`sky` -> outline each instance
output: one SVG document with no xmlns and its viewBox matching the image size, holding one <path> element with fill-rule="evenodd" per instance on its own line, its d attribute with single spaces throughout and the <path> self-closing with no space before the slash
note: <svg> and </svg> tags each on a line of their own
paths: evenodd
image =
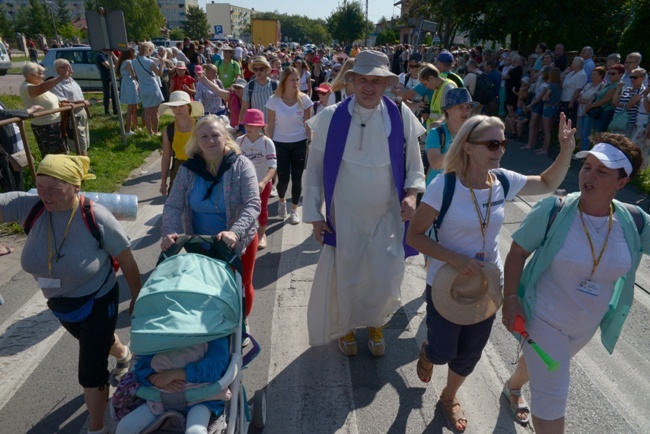
<svg viewBox="0 0 650 434">
<path fill-rule="evenodd" d="M 251 9 L 262 12 L 272 12 L 277 10 L 280 13 L 305 15 L 311 18 L 326 18 L 344 1 L 318 0 L 232 0 L 228 2 L 218 0 L 214 0 L 214 3 L 230 3 L 231 5 Z M 389 18 L 393 15 L 399 16 L 401 11 L 400 6 L 393 6 L 396 0 L 368 0 L 368 19 L 372 22 L 376 23 L 382 16 Z M 199 6 L 205 9 L 205 4 L 213 0 L 199 0 Z M 366 0 L 362 0 L 362 7 L 365 12 Z"/>
</svg>

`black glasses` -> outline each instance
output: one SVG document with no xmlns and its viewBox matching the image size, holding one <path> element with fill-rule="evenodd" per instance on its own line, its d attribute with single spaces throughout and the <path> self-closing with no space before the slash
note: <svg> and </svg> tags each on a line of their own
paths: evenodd
<svg viewBox="0 0 650 434">
<path fill-rule="evenodd" d="M 630 79 L 644 78 L 642 76 L 630 76 Z"/>
<path fill-rule="evenodd" d="M 620 75 L 620 73 L 616 72 L 608 72 L 608 75 L 612 76 L 613 75 Z"/>
<path fill-rule="evenodd" d="M 504 141 L 496 140 L 481 141 L 473 142 L 468 142 L 475 145 L 479 145 L 486 146 L 490 152 L 492 152 L 497 151 L 500 147 L 505 151 L 508 143 L 507 139 L 502 140 Z"/>
<path fill-rule="evenodd" d="M 256 72 L 263 72 L 268 68 L 263 67 L 261 68 L 253 68 L 253 71 Z"/>
<path fill-rule="evenodd" d="M 408 67 L 411 68 L 416 68 L 420 65 L 418 64 L 408 64 Z"/>
</svg>

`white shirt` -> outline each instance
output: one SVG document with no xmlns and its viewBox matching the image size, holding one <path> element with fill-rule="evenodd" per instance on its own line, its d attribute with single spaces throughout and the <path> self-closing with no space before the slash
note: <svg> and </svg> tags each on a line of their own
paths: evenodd
<svg viewBox="0 0 650 434">
<path fill-rule="evenodd" d="M 496 177 L 493 185 L 492 198 L 490 210 L 490 220 L 487 228 L 484 248 L 479 219 L 469 188 L 463 186 L 457 176 L 455 189 L 453 198 L 438 232 L 438 240 L 441 245 L 455 252 L 474 258 L 477 253 L 482 251 L 486 253 L 486 260 L 495 264 L 503 271 L 499 250 L 499 233 L 504 221 L 504 213 L 505 207 L 503 187 Z M 441 174 L 430 183 L 421 201 L 439 211 L 442 205 L 445 177 Z M 507 200 L 512 200 L 525 185 L 527 181 L 527 177 L 516 172 L 501 169 L 510 183 Z M 487 218 L 488 201 L 490 189 L 473 190 L 479 204 L 483 219 Z M 426 283 L 431 285 L 439 269 L 443 266 L 444 262 L 431 258 L 427 272 Z"/>
<path fill-rule="evenodd" d="M 586 74 L 584 70 L 577 71 L 577 73 L 573 71 L 567 74 L 563 82 L 562 87 L 562 91 L 560 101 L 565 102 L 569 102 L 572 98 L 575 91 L 584 88 L 587 82 L 587 78 Z"/>
<path fill-rule="evenodd" d="M 262 180 L 267 173 L 269 169 L 277 169 L 277 162 L 275 146 L 272 140 L 266 136 L 262 134 L 255 142 L 251 142 L 247 135 L 242 136 L 237 139 L 237 143 L 240 147 L 244 155 L 252 161 L 255 166 L 258 182 Z"/>
<path fill-rule="evenodd" d="M 243 50 L 242 47 L 238 46 L 234 48 L 234 57 L 240 59 L 241 59 L 243 54 Z"/>
<path fill-rule="evenodd" d="M 288 107 L 283 101 L 281 97 L 273 95 L 266 104 L 267 109 L 275 111 L 275 122 L 272 140 L 284 143 L 293 143 L 298 142 L 307 138 L 307 134 L 304 117 L 305 111 L 311 108 L 313 103 L 307 95 L 302 94 L 300 98 L 300 102 Z"/>
</svg>

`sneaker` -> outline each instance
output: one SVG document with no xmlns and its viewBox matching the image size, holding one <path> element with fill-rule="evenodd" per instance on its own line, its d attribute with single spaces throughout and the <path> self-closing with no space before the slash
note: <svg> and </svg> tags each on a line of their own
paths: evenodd
<svg viewBox="0 0 650 434">
<path fill-rule="evenodd" d="M 276 186 L 274 185 L 273 184 L 272 189 L 270 195 L 270 197 L 276 197 L 278 196 L 278 192 Z"/>
<path fill-rule="evenodd" d="M 343 337 L 338 338 L 338 346 L 340 350 L 344 355 L 349 356 L 356 356 L 358 351 L 355 336 L 353 331 L 351 331 Z"/>
<path fill-rule="evenodd" d="M 298 214 L 297 209 L 292 209 L 290 218 L 290 222 L 292 225 L 296 225 L 300 223 L 300 218 Z"/>
<path fill-rule="evenodd" d="M 245 332 L 246 334 L 250 334 L 250 327 L 247 318 L 244 320 Z M 245 347 L 249 345 L 251 341 L 249 337 L 247 335 L 242 342 L 242 347 Z"/>
<path fill-rule="evenodd" d="M 129 136 L 135 135 L 135 132 L 133 131 L 129 131 L 125 133 L 128 137 Z"/>
<path fill-rule="evenodd" d="M 278 202 L 278 217 L 283 220 L 287 218 L 288 214 L 287 211 L 286 202 Z"/>
<path fill-rule="evenodd" d="M 258 250 L 262 250 L 266 248 L 267 246 L 267 238 L 265 234 L 259 238 L 258 245 Z"/>
<path fill-rule="evenodd" d="M 385 342 L 383 336 L 383 332 L 382 327 L 368 327 L 368 347 L 371 353 L 376 357 L 380 357 L 384 355 L 385 351 Z"/>
<path fill-rule="evenodd" d="M 116 387 L 119 382 L 124 375 L 129 371 L 130 367 L 130 363 L 132 359 L 132 353 L 129 346 L 126 346 L 127 354 L 124 358 L 116 360 L 116 364 L 115 368 L 111 372 L 109 378 L 109 383 L 115 387 Z"/>
</svg>

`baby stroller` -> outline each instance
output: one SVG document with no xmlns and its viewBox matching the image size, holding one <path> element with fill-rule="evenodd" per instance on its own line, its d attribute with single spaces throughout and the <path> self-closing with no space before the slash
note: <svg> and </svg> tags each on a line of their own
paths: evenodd
<svg viewBox="0 0 650 434">
<path fill-rule="evenodd" d="M 217 382 L 179 392 L 162 392 L 156 388 L 134 383 L 134 376 L 130 373 L 122 379 L 113 397 L 111 409 L 116 421 L 146 401 L 163 404 L 164 412 L 141 433 L 184 433 L 184 412 L 188 404 L 220 396 L 226 401 L 224 412 L 220 417 L 213 416 L 207 431 L 211 433 L 247 433 L 251 418 L 256 428 L 263 428 L 266 417 L 266 398 L 264 390 L 256 391 L 250 411 L 242 381 L 242 371 L 259 353 L 260 347 L 251 336 L 252 349 L 242 356 L 243 327 L 243 289 L 241 275 L 241 263 L 237 255 L 222 242 L 213 237 L 195 236 L 181 236 L 172 248 L 162 254 L 155 269 L 141 290 L 134 308 L 131 327 L 131 349 L 137 357 L 178 350 L 226 337 L 229 341 L 229 363 L 223 376 Z M 178 254 L 184 248 L 188 253 Z"/>
</svg>

